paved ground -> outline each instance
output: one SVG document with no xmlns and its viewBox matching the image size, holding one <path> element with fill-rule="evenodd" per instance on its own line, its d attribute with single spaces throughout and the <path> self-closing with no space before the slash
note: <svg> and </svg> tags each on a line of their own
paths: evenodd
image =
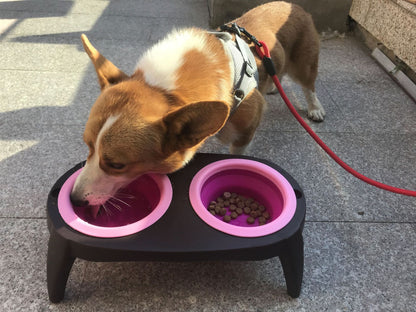
<svg viewBox="0 0 416 312">
<path fill-rule="evenodd" d="M 296 122 L 277 96 L 268 96 L 269 110 L 255 139 L 250 155 L 271 160 L 288 170 L 303 187 L 308 205 L 304 234 L 305 244 L 305 267 L 303 289 L 299 299 L 291 299 L 287 294 L 280 264 L 277 258 L 259 262 L 159 263 L 95 263 L 77 260 L 70 275 L 64 301 L 57 305 L 49 303 L 46 288 L 46 257 L 48 237 L 45 215 L 45 207 L 48 191 L 59 176 L 86 157 L 87 150 L 82 141 L 83 128 L 90 108 L 99 91 L 93 68 L 80 46 L 79 35 L 86 32 L 99 50 L 122 69 L 131 73 L 139 54 L 174 26 L 194 25 L 207 27 L 208 16 L 206 0 L 144 1 L 64 1 L 40 0 L 36 1 L 0 1 L 0 172 L 0 310 L 7 311 L 416 311 L 416 200 L 382 191 L 356 180 L 330 160 Z M 312 125 L 322 138 L 344 159 L 359 171 L 372 177 L 405 188 L 416 189 L 415 163 L 416 159 L 416 104 L 377 66 L 366 49 L 356 39 L 348 37 L 323 40 L 317 92 L 328 113 L 324 123 Z M 283 84 L 291 100 L 300 105 L 305 104 L 299 89 L 286 79 Z M 204 151 L 227 152 L 213 140 L 204 147 Z"/>
</svg>

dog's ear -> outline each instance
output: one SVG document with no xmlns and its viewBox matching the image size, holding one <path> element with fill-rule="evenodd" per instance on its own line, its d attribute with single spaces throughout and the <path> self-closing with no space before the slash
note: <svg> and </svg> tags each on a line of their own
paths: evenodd
<svg viewBox="0 0 416 312">
<path fill-rule="evenodd" d="M 183 150 L 195 146 L 203 140 L 219 131 L 225 123 L 229 114 L 229 106 L 222 102 L 212 101 L 206 102 L 199 102 L 187 105 L 166 115 L 162 121 L 163 126 L 166 132 L 164 145 L 163 147 L 164 153 L 169 154 L 179 150 Z"/>
<path fill-rule="evenodd" d="M 111 62 L 98 52 L 90 42 L 85 34 L 81 34 L 81 38 L 84 49 L 90 58 L 96 70 L 97 75 L 101 90 L 107 86 L 111 84 L 115 84 L 129 77 L 123 72 L 119 69 Z"/>
</svg>

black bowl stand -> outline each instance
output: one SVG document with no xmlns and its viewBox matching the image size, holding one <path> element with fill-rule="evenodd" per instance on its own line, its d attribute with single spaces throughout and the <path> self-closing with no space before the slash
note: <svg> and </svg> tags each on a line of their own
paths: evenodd
<svg viewBox="0 0 416 312">
<path fill-rule="evenodd" d="M 278 256 L 282 265 L 288 293 L 291 297 L 295 298 L 299 296 L 302 282 L 304 258 L 302 233 L 305 218 L 306 206 L 305 198 L 302 190 L 296 181 L 285 171 L 278 166 L 268 161 L 252 157 L 198 153 L 186 167 L 168 176 L 172 184 L 173 190 L 173 196 L 171 204 L 166 213 L 155 223 L 149 227 L 139 232 L 128 236 L 116 238 L 98 238 L 85 235 L 69 227 L 60 216 L 57 205 L 58 194 L 63 184 L 83 163 L 77 165 L 68 171 L 55 183 L 49 194 L 47 204 L 47 217 L 50 234 L 47 259 L 47 284 L 50 301 L 56 303 L 63 299 L 66 285 L 74 260 L 78 258 L 90 261 L 108 262 L 117 261 L 202 261 L 251 260 L 262 260 Z M 191 206 L 188 195 L 189 186 L 194 175 L 205 166 L 216 161 L 230 158 L 238 158 L 256 160 L 272 167 L 282 174 L 290 183 L 295 191 L 297 199 L 297 206 L 295 214 L 291 221 L 282 229 L 270 235 L 254 238 L 246 238 L 229 235 L 212 228 L 199 218 Z"/>
</svg>

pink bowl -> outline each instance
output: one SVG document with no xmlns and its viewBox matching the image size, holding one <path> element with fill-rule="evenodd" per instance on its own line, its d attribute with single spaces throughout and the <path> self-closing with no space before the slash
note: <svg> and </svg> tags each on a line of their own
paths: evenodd
<svg viewBox="0 0 416 312">
<path fill-rule="evenodd" d="M 105 209 L 101 207 L 98 215 L 94 217 L 91 212 L 91 208 L 74 207 L 70 200 L 70 193 L 72 189 L 76 178 L 80 173 L 82 169 L 79 169 L 66 180 L 61 189 L 58 196 L 58 210 L 64 221 L 72 228 L 84 234 L 96 237 L 111 238 L 124 236 L 136 233 L 141 231 L 153 224 L 162 217 L 169 207 L 172 197 L 172 187 L 169 178 L 165 175 L 151 174 L 147 174 L 140 177 L 121 190 L 114 196 L 119 199 L 112 199 L 105 204 Z"/>
<path fill-rule="evenodd" d="M 222 232 L 236 236 L 245 237 L 259 237 L 271 234 L 281 229 L 289 223 L 295 213 L 297 202 L 294 190 L 288 181 L 278 172 L 274 169 L 262 163 L 256 161 L 243 159 L 226 159 L 209 164 L 198 172 L 193 179 L 190 186 L 189 195 L 192 206 L 198 216 L 210 226 Z M 209 203 L 225 192 L 234 192 L 254 199 L 265 206 L 271 217 L 269 221 L 264 225 L 258 225 L 257 221 L 253 224 L 248 224 L 243 216 L 233 220 L 229 223 L 224 222 L 219 216 L 213 216 L 207 209 Z"/>
</svg>

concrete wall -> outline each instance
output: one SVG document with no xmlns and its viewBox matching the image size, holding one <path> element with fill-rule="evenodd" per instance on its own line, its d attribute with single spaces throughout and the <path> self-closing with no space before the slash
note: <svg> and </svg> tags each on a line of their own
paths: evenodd
<svg viewBox="0 0 416 312">
<path fill-rule="evenodd" d="M 347 29 L 347 19 L 352 0 L 292 0 L 291 2 L 295 3 L 303 7 L 307 12 L 311 13 L 318 31 L 327 31 L 328 29 L 337 30 L 344 33 Z M 208 4 L 210 12 L 210 24 L 213 28 L 223 24 L 239 16 L 243 13 L 256 6 L 271 1 L 263 0 L 208 0 Z"/>
<path fill-rule="evenodd" d="M 353 0 L 350 12 L 351 17 L 360 25 L 388 49 L 390 50 L 410 67 L 414 71 L 416 71 L 416 5 L 410 3 L 402 0 Z"/>
</svg>

